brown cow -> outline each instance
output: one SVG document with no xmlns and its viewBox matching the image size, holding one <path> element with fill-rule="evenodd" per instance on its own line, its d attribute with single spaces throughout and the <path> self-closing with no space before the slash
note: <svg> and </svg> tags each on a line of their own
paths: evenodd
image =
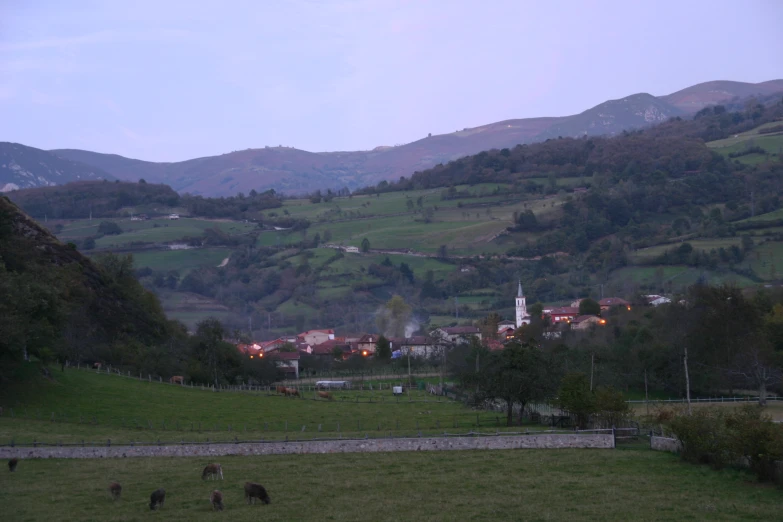
<svg viewBox="0 0 783 522">
<path fill-rule="evenodd" d="M 271 500 L 265 489 L 262 485 L 255 483 L 250 482 L 246 482 L 244 486 L 245 496 L 248 504 L 254 503 L 256 498 L 260 499 L 264 504 L 270 504 Z"/>
<path fill-rule="evenodd" d="M 11 473 L 15 471 L 18 464 L 18 460 L 17 458 L 13 458 L 8 461 L 9 472 L 10 471 Z"/>
<path fill-rule="evenodd" d="M 285 394 L 286 392 L 286 387 L 284 386 L 276 386 L 276 392 L 281 394 Z"/>
<path fill-rule="evenodd" d="M 93 364 L 93 368 L 99 370 L 101 368 L 102 364 L 100 362 L 96 362 Z"/>
<path fill-rule="evenodd" d="M 317 391 L 318 397 L 330 400 L 333 400 L 333 397 L 331 393 L 330 392 L 322 391 Z"/>
<path fill-rule="evenodd" d="M 151 510 L 154 510 L 159 507 L 163 507 L 165 499 L 165 491 L 163 488 L 159 488 L 152 493 L 150 497 L 150 503 L 149 505 Z"/>
<path fill-rule="evenodd" d="M 204 469 L 202 473 L 202 480 L 207 478 L 208 476 L 217 478 L 218 476 L 222 481 L 223 477 L 222 468 L 220 464 L 216 463 L 208 464 Z"/>
<path fill-rule="evenodd" d="M 285 388 L 285 395 L 288 396 L 299 396 L 299 393 L 297 389 L 293 388 Z"/>
<path fill-rule="evenodd" d="M 210 496 L 210 501 L 213 506 L 213 510 L 219 511 L 223 511 L 223 497 L 222 493 L 218 490 L 214 490 Z"/>
<path fill-rule="evenodd" d="M 170 383 L 175 384 L 184 384 L 184 377 L 182 376 L 172 376 L 169 381 Z"/>
<path fill-rule="evenodd" d="M 109 487 L 109 490 L 113 499 L 115 500 L 119 500 L 121 495 L 122 487 L 118 482 L 112 482 Z"/>
</svg>

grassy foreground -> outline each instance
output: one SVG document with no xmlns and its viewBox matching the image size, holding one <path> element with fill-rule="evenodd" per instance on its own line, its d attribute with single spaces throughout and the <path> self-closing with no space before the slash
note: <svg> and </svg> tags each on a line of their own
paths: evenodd
<svg viewBox="0 0 783 522">
<path fill-rule="evenodd" d="M 301 399 L 251 392 L 214 392 L 164 383 L 150 382 L 85 370 L 69 369 L 64 372 L 52 368 L 53 381 L 31 376 L 35 364 L 20 368 L 20 374 L 28 373 L 27 378 L 0 390 L 0 406 L 5 409 L 0 421 L 0 444 L 41 442 L 50 443 L 104 442 L 110 438 L 114 444 L 160 440 L 164 442 L 219 440 L 245 440 L 353 436 L 401 436 L 419 433 L 466 432 L 480 427 L 493 431 L 499 428 L 498 418 L 502 424 L 502 414 L 468 409 L 459 403 L 417 391 L 411 392 L 411 401 L 406 397 L 397 400 L 389 390 L 336 392 L 334 401 L 314 400 L 314 393 L 304 393 Z"/>
<path fill-rule="evenodd" d="M 226 480 L 202 482 L 200 472 L 209 459 L 22 460 L 16 473 L 0 472 L 0 504 L 12 520 L 92 520 L 109 521 L 155 519 L 164 520 L 203 520 L 228 517 L 232 520 L 290 521 L 295 520 L 443 520 L 779 520 L 782 491 L 752 483 L 748 475 L 734 471 L 719 472 L 679 462 L 674 455 L 643 450 L 522 450 L 507 451 L 313 455 L 220 458 Z M 249 506 L 243 503 L 242 484 L 249 479 L 266 485 L 273 504 Z M 162 511 L 151 513 L 147 505 L 150 493 L 159 486 L 167 489 L 167 501 Z M 214 487 L 224 492 L 226 512 L 213 514 L 207 498 Z M 115 503 L 109 497 L 107 486 L 114 479 L 123 485 L 123 499 Z"/>
</svg>

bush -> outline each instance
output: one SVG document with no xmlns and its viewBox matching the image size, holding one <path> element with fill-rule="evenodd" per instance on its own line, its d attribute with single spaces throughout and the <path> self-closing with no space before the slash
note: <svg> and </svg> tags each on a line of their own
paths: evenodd
<svg viewBox="0 0 783 522">
<path fill-rule="evenodd" d="M 775 424 L 769 416 L 763 414 L 762 408 L 756 405 L 747 405 L 727 416 L 726 425 L 729 431 L 729 450 L 739 459 L 747 459 L 749 467 L 761 481 L 771 481 L 776 479 L 776 461 L 783 460 L 783 428 Z"/>
<path fill-rule="evenodd" d="M 783 460 L 783 426 L 777 425 L 755 405 L 748 405 L 727 414 L 717 409 L 697 409 L 691 416 L 683 415 L 675 417 L 671 423 L 671 429 L 683 445 L 682 457 L 689 462 L 709 464 L 716 468 L 731 464 L 741 466 L 747 465 L 760 481 L 769 481 L 783 478 L 778 476 L 777 461 Z"/>
<path fill-rule="evenodd" d="M 714 408 L 696 409 L 692 414 L 675 417 L 671 423 L 671 428 L 676 437 L 682 442 L 682 450 L 681 455 L 684 460 L 694 463 L 710 464 L 714 468 L 718 469 L 726 465 L 731 459 L 729 448 L 729 437 L 727 431 L 723 412 Z"/>
<path fill-rule="evenodd" d="M 110 221 L 103 221 L 99 224 L 98 231 L 99 233 L 107 235 L 117 235 L 123 232 L 121 228 L 117 223 Z"/>
</svg>

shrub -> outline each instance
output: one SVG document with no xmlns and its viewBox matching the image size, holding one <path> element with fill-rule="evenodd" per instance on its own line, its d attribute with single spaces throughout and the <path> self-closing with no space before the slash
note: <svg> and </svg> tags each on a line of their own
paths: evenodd
<svg viewBox="0 0 783 522">
<path fill-rule="evenodd" d="M 747 459 L 749 467 L 761 481 L 770 481 L 776 479 L 776 461 L 783 460 L 783 428 L 775 424 L 769 416 L 763 414 L 762 408 L 756 405 L 747 405 L 733 412 L 726 417 L 726 424 L 729 434 L 728 442 L 731 453 L 738 459 Z"/>
<path fill-rule="evenodd" d="M 618 426 L 630 416 L 631 410 L 622 393 L 610 387 L 598 387 L 595 392 L 595 403 L 597 422 L 606 427 L 614 426 Z"/>
<path fill-rule="evenodd" d="M 727 432 L 723 411 L 713 408 L 696 409 L 692 414 L 675 417 L 671 423 L 671 428 L 676 437 L 682 442 L 682 450 L 681 455 L 684 460 L 694 463 L 710 464 L 714 468 L 718 469 L 726 465 L 731 459 L 729 448 L 729 436 Z"/>
</svg>

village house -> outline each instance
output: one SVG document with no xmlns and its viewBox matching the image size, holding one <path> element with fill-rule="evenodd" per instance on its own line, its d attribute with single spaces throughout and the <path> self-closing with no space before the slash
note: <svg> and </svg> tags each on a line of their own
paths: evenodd
<svg viewBox="0 0 783 522">
<path fill-rule="evenodd" d="M 343 359 L 348 357 L 355 349 L 349 344 L 344 341 L 335 339 L 331 339 L 312 346 L 312 354 L 317 356 L 326 357 L 326 358 L 330 357 L 334 358 L 336 347 L 340 350 Z"/>
<path fill-rule="evenodd" d="M 359 253 L 359 248 L 354 246 L 347 246 L 349 247 L 345 247 L 344 250 L 347 253 Z"/>
<path fill-rule="evenodd" d="M 572 329 L 577 330 L 584 330 L 588 329 L 591 325 L 606 325 L 606 320 L 594 315 L 582 315 L 577 317 L 571 321 L 571 325 Z"/>
<path fill-rule="evenodd" d="M 391 342 L 392 346 L 392 351 L 400 350 L 405 354 L 411 353 L 412 356 L 425 358 L 438 353 L 438 349 L 439 345 L 436 339 L 426 336 L 411 336 L 413 337 L 399 339 L 395 339 Z"/>
<path fill-rule="evenodd" d="M 357 347 L 359 351 L 366 351 L 371 354 L 374 354 L 376 351 L 376 344 L 380 336 L 375 334 L 365 334 L 359 338 L 356 342 Z"/>
<path fill-rule="evenodd" d="M 311 330 L 303 332 L 297 335 L 297 341 L 305 342 L 313 346 L 323 343 L 330 340 L 334 340 L 335 337 L 333 329 L 323 329 L 319 330 Z"/>
<path fill-rule="evenodd" d="M 296 352 L 279 352 L 279 351 L 269 355 L 270 359 L 274 361 L 277 367 L 283 371 L 287 378 L 299 379 L 299 366 L 300 354 Z"/>
<path fill-rule="evenodd" d="M 513 326 L 507 326 L 498 330 L 498 338 L 501 340 L 508 340 L 513 338 L 516 330 Z"/>
<path fill-rule="evenodd" d="M 498 333 L 499 333 L 509 327 L 514 328 L 515 326 L 515 321 L 505 320 L 504 321 L 500 321 L 498 324 Z"/>
<path fill-rule="evenodd" d="M 470 337 L 475 337 L 481 341 L 482 335 L 479 329 L 473 326 L 458 326 L 456 327 L 444 327 L 436 329 L 430 333 L 431 337 L 452 343 L 461 344 L 469 342 Z"/>
<path fill-rule="evenodd" d="M 671 303 L 671 299 L 663 296 L 657 295 L 645 295 L 644 297 L 648 305 L 656 307 L 665 304 Z"/>
<path fill-rule="evenodd" d="M 574 307 L 561 307 L 557 308 L 553 308 L 549 310 L 549 315 L 553 323 L 570 322 L 578 316 L 579 312 L 578 308 Z"/>
<path fill-rule="evenodd" d="M 614 307 L 619 306 L 626 307 L 629 311 L 631 304 L 627 301 L 621 298 L 613 297 L 608 298 L 600 299 L 599 304 L 602 312 Z"/>
</svg>

